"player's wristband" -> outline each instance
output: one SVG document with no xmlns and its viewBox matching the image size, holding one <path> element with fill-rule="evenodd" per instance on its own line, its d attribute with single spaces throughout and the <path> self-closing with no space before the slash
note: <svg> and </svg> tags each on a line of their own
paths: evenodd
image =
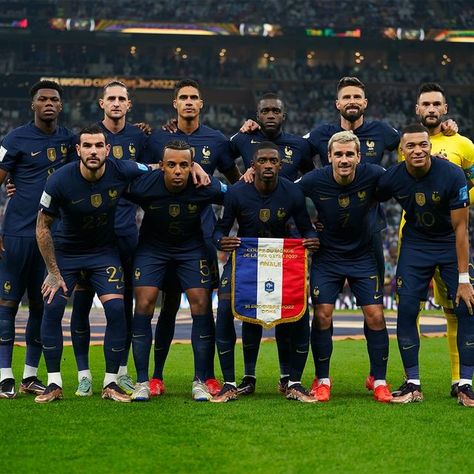
<svg viewBox="0 0 474 474">
<path fill-rule="evenodd" d="M 469 273 L 467 272 L 463 273 L 459 273 L 459 283 L 461 284 L 469 283 L 470 281 L 469 277 Z"/>
</svg>

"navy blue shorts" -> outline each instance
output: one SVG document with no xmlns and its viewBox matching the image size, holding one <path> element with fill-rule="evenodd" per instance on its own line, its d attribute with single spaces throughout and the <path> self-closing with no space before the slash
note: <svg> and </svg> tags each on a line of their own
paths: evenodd
<svg viewBox="0 0 474 474">
<path fill-rule="evenodd" d="M 59 269 L 68 289 L 68 296 L 71 296 L 73 289 L 78 282 L 85 282 L 88 286 L 92 287 L 99 297 L 108 294 L 123 294 L 124 288 L 124 279 L 122 265 L 119 256 L 118 249 L 112 249 L 88 255 L 77 255 L 65 254 L 60 251 L 56 251 L 56 256 Z"/>
<path fill-rule="evenodd" d="M 7 235 L 3 237 L 4 250 L 1 255 L 0 264 L 0 298 L 20 302 L 26 290 L 28 293 L 28 299 L 35 301 L 42 301 L 41 287 L 45 277 L 45 265 L 36 241 L 35 237 L 15 237 Z"/>
<path fill-rule="evenodd" d="M 351 290 L 355 296 L 359 305 L 363 306 L 383 303 L 383 288 L 380 282 L 375 260 L 372 254 L 367 255 L 354 259 L 335 260 L 327 261 L 318 261 L 317 258 L 313 258 L 310 281 L 312 300 L 313 304 L 334 304 L 343 289 L 346 278 Z"/>
<path fill-rule="evenodd" d="M 133 283 L 135 287 L 142 286 L 149 286 L 156 287 L 165 291 L 171 291 L 169 283 L 170 274 L 175 273 L 179 282 L 182 291 L 192 288 L 204 288 L 211 289 L 213 284 L 213 278 L 211 268 L 208 261 L 205 247 L 202 248 L 201 255 L 197 255 L 195 250 L 187 252 L 185 251 L 179 253 L 165 252 L 157 251 L 156 247 L 151 246 L 144 244 L 139 244 L 135 254 L 134 267 Z"/>
<path fill-rule="evenodd" d="M 422 247 L 416 248 L 406 245 L 402 242 L 397 267 L 396 277 L 397 291 L 397 295 L 407 295 L 415 297 L 421 300 L 426 300 L 428 295 L 428 289 L 436 268 L 438 265 L 441 278 L 446 285 L 448 292 L 448 299 L 452 300 L 456 294 L 458 283 L 458 274 L 456 250 L 454 245 L 447 245 L 436 247 L 426 245 Z"/>
</svg>

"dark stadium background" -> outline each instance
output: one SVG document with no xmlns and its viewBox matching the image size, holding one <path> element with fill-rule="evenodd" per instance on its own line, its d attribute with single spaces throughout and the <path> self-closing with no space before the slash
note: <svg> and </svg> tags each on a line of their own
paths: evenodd
<svg viewBox="0 0 474 474">
<path fill-rule="evenodd" d="M 77 130 L 102 117 L 97 100 L 102 85 L 113 78 L 125 79 L 131 91 L 133 106 L 129 119 L 133 122 L 144 121 L 157 128 L 174 114 L 171 105 L 173 83 L 188 76 L 201 82 L 205 104 L 203 122 L 232 136 L 246 117 L 254 117 L 256 99 L 266 91 L 278 91 L 286 101 L 288 115 L 285 130 L 302 135 L 322 122 L 339 120 L 334 105 L 335 84 L 341 76 L 357 76 L 366 84 L 369 103 L 365 118 L 385 120 L 397 129 L 413 121 L 417 86 L 424 81 L 439 81 L 448 93 L 449 114 L 459 125 L 460 133 L 473 139 L 474 3 L 468 0 L 409 1 L 405 0 L 333 1 L 211 1 L 74 1 L 0 1 L 0 138 L 15 127 L 31 119 L 28 88 L 40 78 L 55 78 L 63 84 L 65 93 L 61 123 Z M 398 206 L 389 203 L 386 208 L 389 224 L 385 240 L 387 278 L 385 291 L 390 294 L 395 270 Z M 471 251 L 472 255 L 474 211 L 471 207 Z M 393 154 L 386 157 L 387 166 L 396 159 Z M 2 196 L 0 203 L 3 207 L 6 199 Z"/>
</svg>

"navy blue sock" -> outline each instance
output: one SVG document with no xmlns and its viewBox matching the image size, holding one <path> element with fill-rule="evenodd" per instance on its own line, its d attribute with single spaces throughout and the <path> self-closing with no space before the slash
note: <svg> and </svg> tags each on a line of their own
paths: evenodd
<svg viewBox="0 0 474 474">
<path fill-rule="evenodd" d="M 105 315 L 107 321 L 104 339 L 104 351 L 106 370 L 107 373 L 117 373 L 121 362 L 122 354 L 125 349 L 126 333 L 126 328 L 123 299 L 119 298 L 115 298 L 103 303 Z"/>
<path fill-rule="evenodd" d="M 148 315 L 135 312 L 135 313 L 132 323 L 132 334 L 133 332 L 132 341 L 133 354 L 137 375 L 137 382 L 141 383 L 149 380 L 149 360 L 152 341 L 152 329 L 151 325 L 152 315 Z"/>
<path fill-rule="evenodd" d="M 389 343 L 388 332 L 386 328 L 379 330 L 373 330 L 367 327 L 366 332 L 367 346 L 370 362 L 373 369 L 372 374 L 376 380 L 385 380 L 387 368 L 389 349 Z"/>
<path fill-rule="evenodd" d="M 242 339 L 244 362 L 244 375 L 255 377 L 255 371 L 262 335 L 262 326 L 244 322 L 242 325 Z"/>
<path fill-rule="evenodd" d="M 364 319 L 364 324 L 363 328 L 364 332 L 364 335 L 366 339 L 367 342 L 368 338 L 368 329 L 369 329 L 365 320 Z M 369 356 L 369 375 L 373 375 L 373 368 L 372 363 Z"/>
<path fill-rule="evenodd" d="M 474 369 L 474 317 L 468 313 L 468 308 L 462 300 L 455 310 L 458 321 L 457 342 L 460 362 L 460 378 L 465 379 L 472 380 Z"/>
<path fill-rule="evenodd" d="M 205 380 L 211 379 L 215 379 L 214 362 L 216 345 L 215 344 L 215 333 L 216 333 L 214 316 L 211 309 L 210 318 L 210 322 L 209 329 L 211 330 L 213 343 L 211 347 L 208 352 L 206 367 L 207 367 L 205 376 Z"/>
<path fill-rule="evenodd" d="M 329 373 L 330 361 L 333 349 L 332 332 L 333 332 L 332 327 L 324 330 L 318 329 L 315 322 L 315 318 L 313 318 L 311 333 L 311 345 L 315 370 L 315 374 L 319 379 L 324 378 L 329 378 Z"/>
<path fill-rule="evenodd" d="M 419 379 L 419 354 L 420 342 L 417 324 L 417 318 L 419 313 L 420 301 L 418 298 L 406 295 L 399 295 L 397 323 L 397 339 L 403 365 L 408 378 L 412 378 Z"/>
<path fill-rule="evenodd" d="M 13 348 L 15 337 L 15 318 L 17 311 L 17 307 L 13 307 L 0 305 L 0 368 L 12 368 L 12 360 Z"/>
<path fill-rule="evenodd" d="M 163 379 L 163 371 L 167 356 L 169 352 L 170 346 L 174 336 L 176 317 L 176 312 L 169 312 L 166 308 L 162 308 L 156 324 L 155 335 L 154 358 L 154 367 L 153 378 Z"/>
<path fill-rule="evenodd" d="M 133 309 L 133 288 L 126 286 L 124 292 L 124 310 L 126 326 L 126 332 L 125 349 L 122 354 L 120 366 L 127 366 L 129 354 L 132 338 L 132 331 Z"/>
<path fill-rule="evenodd" d="M 291 381 L 301 381 L 309 350 L 309 337 L 310 333 L 309 324 L 309 312 L 307 310 L 300 320 L 288 324 L 290 335 L 290 350 L 291 360 L 289 375 Z"/>
<path fill-rule="evenodd" d="M 63 317 L 67 301 L 67 299 L 62 295 L 62 291 L 58 291 L 55 295 L 51 303 L 45 303 L 44 308 L 44 312 L 41 327 L 41 339 L 43 346 L 43 352 L 48 373 L 60 372 L 60 368 L 63 346 L 63 335 L 61 322 Z"/>
<path fill-rule="evenodd" d="M 213 351 L 215 340 L 215 336 L 214 323 L 212 313 L 208 313 L 201 315 L 192 314 L 193 323 L 191 336 L 194 358 L 195 375 L 194 378 L 204 381 L 207 375 L 210 356 Z"/>
<path fill-rule="evenodd" d="M 277 345 L 279 362 L 280 374 L 288 375 L 290 373 L 291 357 L 290 338 L 290 331 L 287 324 L 280 324 L 275 327 L 275 336 Z"/>
<path fill-rule="evenodd" d="M 71 315 L 70 327 L 71 331 L 71 336 L 76 362 L 78 370 L 85 370 L 89 369 L 89 356 L 90 334 L 90 328 L 89 315 L 92 305 L 94 296 L 94 292 L 89 290 L 79 290 L 74 293 L 73 307 Z"/>
<path fill-rule="evenodd" d="M 231 309 L 230 300 L 226 299 L 220 299 L 218 305 L 216 325 L 216 344 L 223 377 L 225 382 L 235 382 L 235 352 L 236 334 L 234 324 L 234 320 Z"/>
<path fill-rule="evenodd" d="M 26 350 L 26 358 L 25 363 L 31 367 L 38 367 L 42 353 L 41 334 L 41 324 L 44 308 L 43 302 L 42 301 L 38 303 L 30 301 L 29 314 L 25 332 Z"/>
</svg>

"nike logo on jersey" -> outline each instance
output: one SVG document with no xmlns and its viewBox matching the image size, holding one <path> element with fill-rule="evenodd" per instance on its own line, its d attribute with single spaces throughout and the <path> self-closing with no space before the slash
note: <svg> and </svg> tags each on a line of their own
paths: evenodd
<svg viewBox="0 0 474 474">
<path fill-rule="evenodd" d="M 396 199 L 404 199 L 409 197 L 409 195 L 403 195 L 399 196 L 396 196 Z"/>
<path fill-rule="evenodd" d="M 464 344 L 468 347 L 474 346 L 474 342 L 467 342 Z"/>
<path fill-rule="evenodd" d="M 226 351 L 221 351 L 220 350 L 219 355 L 223 355 L 231 352 L 231 349 L 230 349 Z"/>
<path fill-rule="evenodd" d="M 256 144 L 260 143 L 260 142 L 253 139 L 252 138 L 250 143 L 252 144 Z"/>
<path fill-rule="evenodd" d="M 212 337 L 212 334 L 208 335 L 200 335 L 200 339 L 208 339 Z"/>
<path fill-rule="evenodd" d="M 377 295 L 379 296 L 374 296 L 374 299 L 377 300 L 381 298 L 383 296 L 381 295 Z"/>
<path fill-rule="evenodd" d="M 75 201 L 74 200 L 70 202 L 72 203 L 70 204 L 77 204 L 83 201 L 84 201 L 85 198 L 80 199 Z"/>
<path fill-rule="evenodd" d="M 414 344 L 415 345 L 403 346 L 402 347 L 403 350 L 408 350 L 413 348 L 417 346 Z"/>
<path fill-rule="evenodd" d="M 8 342 L 13 341 L 13 338 L 4 339 L 3 337 L 0 337 L 0 342 Z"/>
<path fill-rule="evenodd" d="M 382 359 L 383 361 L 387 361 L 388 360 L 388 356 L 384 356 Z"/>
<path fill-rule="evenodd" d="M 122 352 L 126 349 L 123 349 L 125 348 L 119 349 L 112 348 L 112 352 L 117 352 L 115 353 Z"/>
<path fill-rule="evenodd" d="M 158 206 L 150 205 L 149 208 L 151 210 L 161 209 L 163 206 Z"/>
<path fill-rule="evenodd" d="M 40 151 L 36 152 L 31 152 L 31 155 L 32 157 L 36 156 L 42 152 Z"/>
<path fill-rule="evenodd" d="M 333 199 L 331 197 L 327 197 L 321 196 L 320 199 L 322 201 Z"/>
<path fill-rule="evenodd" d="M 320 362 L 323 362 L 329 360 L 329 357 L 325 357 L 327 358 L 318 358 L 319 363 Z"/>
</svg>

